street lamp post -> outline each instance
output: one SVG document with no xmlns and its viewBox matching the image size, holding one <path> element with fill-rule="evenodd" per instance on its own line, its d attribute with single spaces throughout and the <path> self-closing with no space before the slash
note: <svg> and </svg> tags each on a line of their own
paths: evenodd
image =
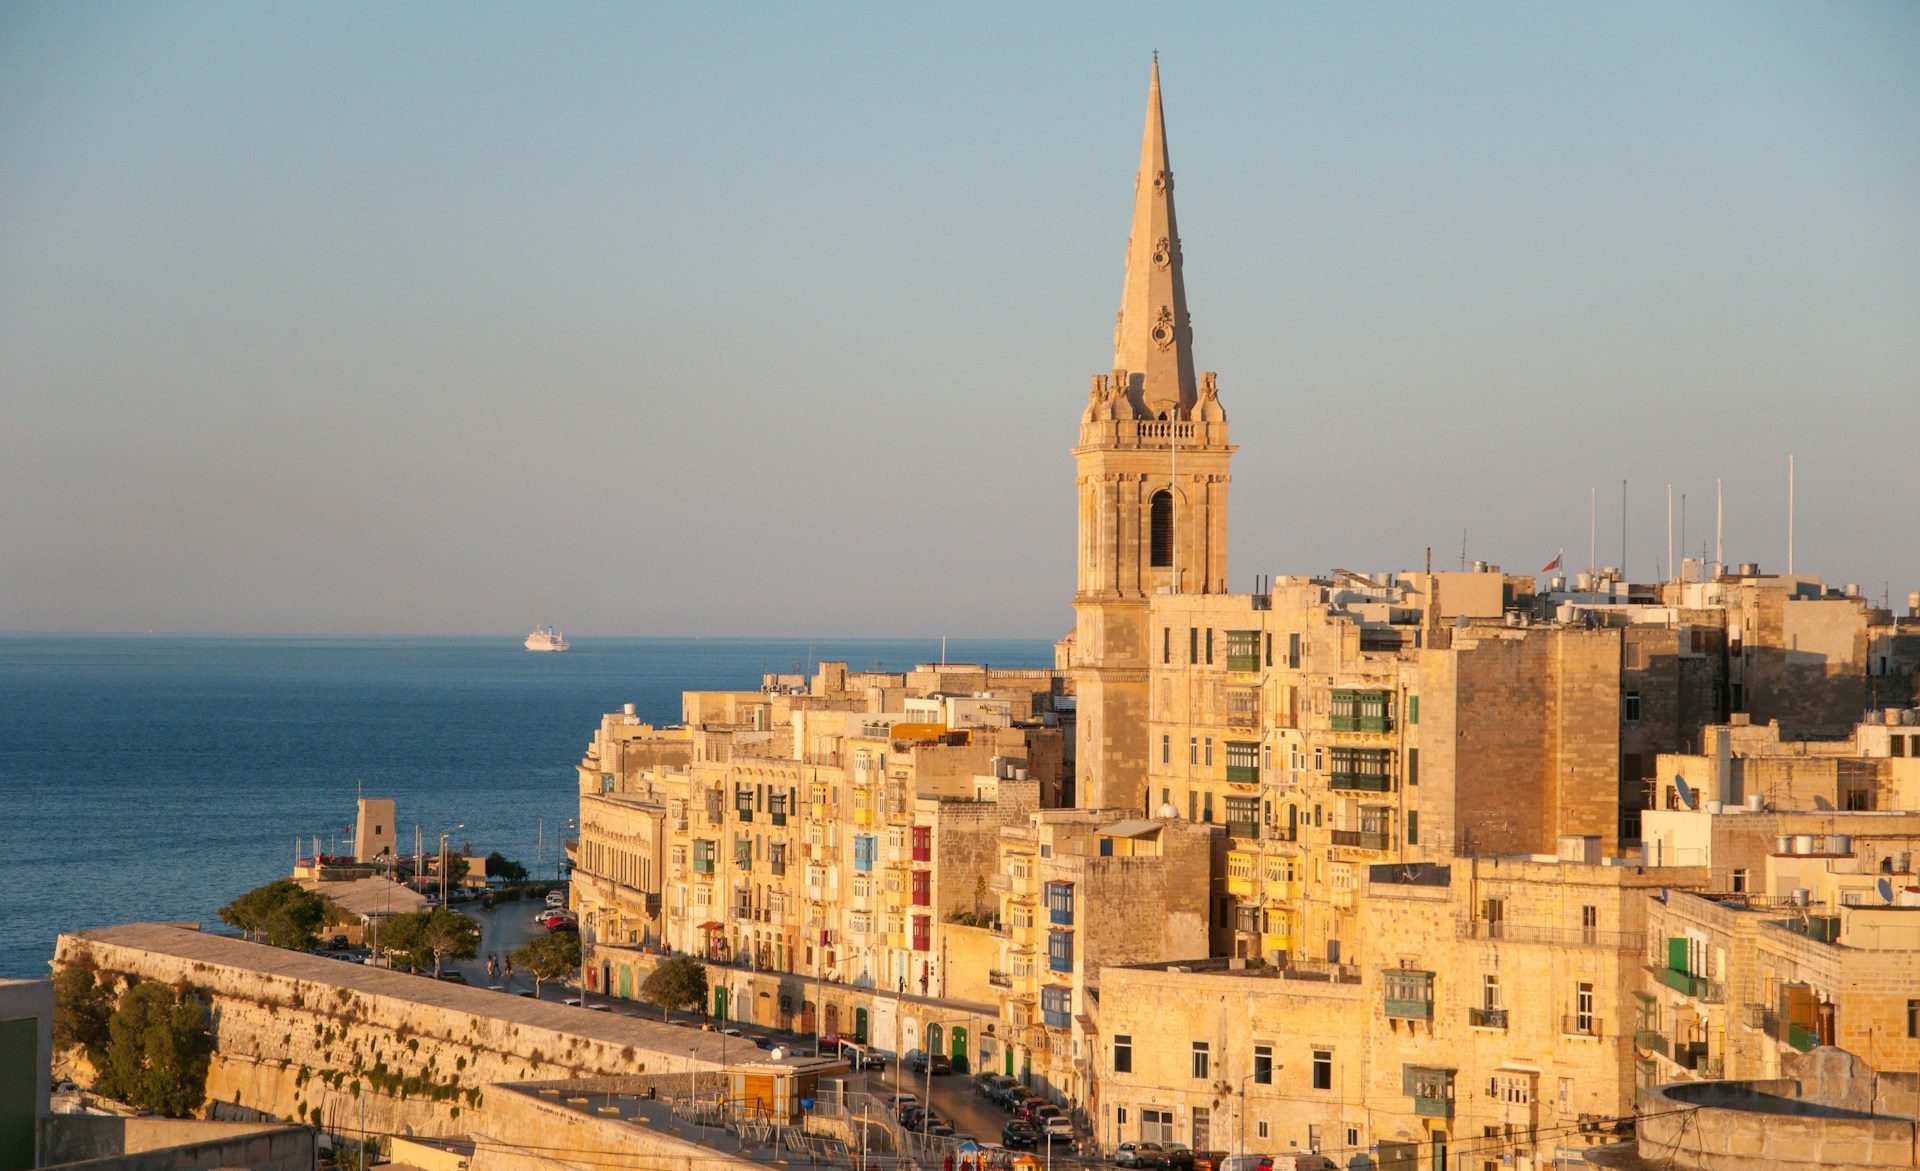
<svg viewBox="0 0 1920 1171">
<path fill-rule="evenodd" d="M 1241 1077 L 1239 1083 L 1239 1099 L 1238 1124 L 1239 1134 L 1238 1149 L 1235 1153 L 1243 1156 L 1247 1153 L 1245 1141 L 1246 1121 L 1246 1086 L 1248 1081 L 1260 1075 L 1258 1070 Z M 1270 1066 L 1268 1071 L 1269 1077 L 1284 1067 L 1277 1063 Z"/>
</svg>

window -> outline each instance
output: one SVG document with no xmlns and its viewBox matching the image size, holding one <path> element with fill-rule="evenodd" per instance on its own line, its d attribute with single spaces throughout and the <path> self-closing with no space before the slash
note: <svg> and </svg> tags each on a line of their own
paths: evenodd
<svg viewBox="0 0 1920 1171">
<path fill-rule="evenodd" d="M 1332 1051 L 1323 1049 L 1314 1049 L 1312 1053 L 1312 1087 L 1318 1090 L 1331 1090 L 1333 1082 Z"/>
<path fill-rule="evenodd" d="M 1289 637 L 1288 668 L 1296 668 L 1300 667 L 1300 634 L 1292 633 Z"/>
<path fill-rule="evenodd" d="M 1272 1048 L 1271 1044 L 1257 1044 L 1254 1048 L 1252 1079 L 1256 1084 L 1271 1085 L 1273 1080 L 1273 1069 Z"/>
<path fill-rule="evenodd" d="M 1490 1011 L 1497 1010 L 1503 1007 L 1501 996 L 1501 988 L 1499 976 L 1493 973 L 1485 973 L 1483 979 L 1482 1008 Z"/>
<path fill-rule="evenodd" d="M 1188 661 L 1190 665 L 1198 662 L 1199 649 L 1199 631 L 1197 627 L 1189 627 L 1189 652 Z"/>
<path fill-rule="evenodd" d="M 1148 1142 L 1168 1143 L 1173 1141 L 1173 1111 L 1147 1108 L 1142 1108 L 1140 1121 L 1141 1141 Z"/>
<path fill-rule="evenodd" d="M 1072 926 L 1074 919 L 1074 884 L 1067 882 L 1047 882 L 1044 887 L 1044 900 L 1050 914 L 1050 923 L 1060 926 Z"/>
<path fill-rule="evenodd" d="M 1627 691 L 1623 697 L 1623 719 L 1627 722 L 1634 723 L 1639 722 L 1641 715 L 1641 697 L 1638 691 Z"/>
<path fill-rule="evenodd" d="M 1204 739 L 1204 765 L 1210 768 L 1213 764 L 1213 740 L 1211 736 Z"/>
<path fill-rule="evenodd" d="M 1590 1035 L 1595 1032 L 1593 1011 L 1594 1007 L 1594 987 L 1592 983 L 1583 982 L 1578 984 L 1576 995 L 1576 1008 L 1574 1021 L 1577 1033 Z"/>
<path fill-rule="evenodd" d="M 1264 1140 L 1269 1138 L 1269 1123 L 1265 1120 L 1260 1120 L 1256 1124 L 1257 1137 Z"/>
<path fill-rule="evenodd" d="M 913 950 L 924 952 L 930 950 L 930 932 L 931 920 L 929 915 L 914 915 L 913 920 Z"/>
<path fill-rule="evenodd" d="M 1407 708 L 1408 724 L 1413 725 L 1419 724 L 1419 696 L 1410 694 L 1407 701 Z"/>
<path fill-rule="evenodd" d="M 1744 868 L 1736 868 L 1731 871 L 1731 888 L 1734 893 L 1745 893 L 1747 888 L 1748 871 Z"/>
<path fill-rule="evenodd" d="M 1214 632 L 1213 628 L 1207 628 L 1205 639 L 1205 662 L 1210 665 L 1214 662 Z"/>
<path fill-rule="evenodd" d="M 1209 1043 L 1195 1040 L 1191 1045 L 1191 1059 L 1192 1077 L 1196 1080 L 1206 1080 L 1210 1075 L 1210 1052 Z"/>
<path fill-rule="evenodd" d="M 911 876 L 911 901 L 914 906 L 930 906 L 931 902 L 930 893 L 930 873 L 926 871 L 914 871 Z"/>
<path fill-rule="evenodd" d="M 1908 1038 L 1920 1038 L 1920 999 L 1910 999 L 1906 1003 L 1906 1030 Z"/>
<path fill-rule="evenodd" d="M 1152 495 L 1150 505 L 1150 564 L 1152 568 L 1170 568 L 1173 561 L 1174 522 L 1174 505 L 1172 494 L 1163 488 Z"/>
<path fill-rule="evenodd" d="M 1273 642 L 1271 633 L 1264 634 L 1264 662 L 1266 667 L 1271 667 L 1273 663 Z"/>
<path fill-rule="evenodd" d="M 1592 944 L 1597 940 L 1598 930 L 1598 920 L 1597 905 L 1583 905 L 1581 911 L 1582 939 L 1584 943 Z"/>
<path fill-rule="evenodd" d="M 1064 988 L 1044 987 L 1041 991 L 1041 1007 L 1043 1023 L 1049 1027 L 1064 1029 L 1069 1026 L 1070 1008 L 1070 991 Z"/>
<path fill-rule="evenodd" d="M 1418 845 L 1418 810 L 1409 810 L 1406 815 L 1406 842 L 1410 845 Z"/>
<path fill-rule="evenodd" d="M 1197 765 L 1199 760 L 1198 737 L 1194 736 L 1189 736 L 1189 765 Z"/>
<path fill-rule="evenodd" d="M 1202 820 L 1207 824 L 1214 824 L 1213 795 L 1210 791 L 1203 794 L 1203 801 Z"/>
<path fill-rule="evenodd" d="M 1114 1035 L 1112 1066 L 1114 1073 L 1132 1073 L 1132 1044 L 1130 1035 Z"/>
<path fill-rule="evenodd" d="M 877 840 L 874 835 L 861 834 L 854 837 L 854 869 L 860 872 L 871 872 L 874 868 Z"/>
<path fill-rule="evenodd" d="M 1408 786 L 1417 786 L 1419 782 L 1419 748 L 1410 746 L 1407 750 L 1406 765 L 1406 778 Z"/>
<path fill-rule="evenodd" d="M 1171 627 L 1163 627 L 1163 644 L 1162 648 L 1163 656 L 1163 664 L 1170 664 L 1171 660 Z"/>
<path fill-rule="evenodd" d="M 1163 734 L 1162 739 L 1161 763 L 1164 765 L 1170 764 L 1170 734 Z"/>
<path fill-rule="evenodd" d="M 1073 969 L 1073 936 L 1070 931 L 1060 930 L 1049 930 L 1048 935 L 1048 967 L 1052 972 L 1071 973 Z"/>
</svg>

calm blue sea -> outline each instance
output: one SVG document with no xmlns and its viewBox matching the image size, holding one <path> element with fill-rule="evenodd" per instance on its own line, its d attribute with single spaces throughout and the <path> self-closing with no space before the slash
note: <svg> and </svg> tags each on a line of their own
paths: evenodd
<svg viewBox="0 0 1920 1171">
<path fill-rule="evenodd" d="M 151 919 L 213 920 L 216 908 L 234 895 L 290 871 L 297 838 L 338 835 L 352 823 L 356 793 L 395 798 L 403 838 L 417 825 L 431 844 L 443 830 L 480 851 L 496 849 L 532 865 L 543 818 L 545 864 L 552 867 L 555 831 L 577 815 L 574 766 L 603 713 L 631 701 L 650 722 L 677 721 L 681 690 L 756 687 L 762 671 L 797 670 L 809 657 L 896 670 L 939 658 L 938 640 L 581 639 L 565 654 L 529 654 L 516 639 L 462 640 L 129 637 L 0 637 L 0 976 L 43 975 L 59 930 Z M 1053 658 L 1045 641 L 949 641 L 949 660 L 1045 667 Z"/>
</svg>

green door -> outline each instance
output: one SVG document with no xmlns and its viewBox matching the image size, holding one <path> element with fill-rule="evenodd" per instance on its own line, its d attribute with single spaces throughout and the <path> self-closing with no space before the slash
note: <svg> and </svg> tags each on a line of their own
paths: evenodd
<svg viewBox="0 0 1920 1171">
<path fill-rule="evenodd" d="M 1014 1060 L 1014 1053 L 1012 1047 L 1008 1046 L 1005 1050 L 1005 1062 L 1004 1075 L 1008 1077 L 1012 1077 L 1015 1071 Z"/>
<path fill-rule="evenodd" d="M 967 1033 L 965 1028 L 957 1026 L 951 1030 L 951 1056 L 956 1072 L 965 1072 L 968 1064 Z"/>
<path fill-rule="evenodd" d="M 1668 965 L 1669 970 L 1680 972 L 1689 972 L 1689 952 L 1688 939 L 1684 937 L 1670 937 L 1668 941 Z"/>
<path fill-rule="evenodd" d="M 632 999 L 632 974 L 630 968 L 623 966 L 620 971 L 619 990 L 620 997 L 627 999 Z"/>
<path fill-rule="evenodd" d="M 39 1027 L 37 1018 L 0 1022 L 0 1171 L 27 1171 L 35 1166 L 35 1136 L 38 1071 L 46 1068 L 50 1056 L 38 1052 Z"/>
<path fill-rule="evenodd" d="M 854 1032 L 856 1040 L 864 1045 L 868 1040 L 869 1014 L 866 1008 L 856 1007 L 854 1014 Z"/>
<path fill-rule="evenodd" d="M 728 1003 L 728 991 L 724 988 L 715 988 L 713 997 L 714 1009 L 714 1015 L 721 1021 L 725 1021 L 727 1017 Z"/>
</svg>

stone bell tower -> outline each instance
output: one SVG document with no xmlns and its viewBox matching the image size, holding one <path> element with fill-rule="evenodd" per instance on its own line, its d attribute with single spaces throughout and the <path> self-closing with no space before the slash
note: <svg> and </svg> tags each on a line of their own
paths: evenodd
<svg viewBox="0 0 1920 1171">
<path fill-rule="evenodd" d="M 1095 376 L 1073 454 L 1076 462 L 1079 525 L 1074 674 L 1078 703 L 1076 755 L 1080 804 L 1152 810 L 1147 803 L 1150 599 L 1153 594 L 1226 592 L 1226 507 L 1231 447 L 1213 373 L 1195 374 L 1157 61 L 1153 67 L 1111 373 Z"/>
</svg>

